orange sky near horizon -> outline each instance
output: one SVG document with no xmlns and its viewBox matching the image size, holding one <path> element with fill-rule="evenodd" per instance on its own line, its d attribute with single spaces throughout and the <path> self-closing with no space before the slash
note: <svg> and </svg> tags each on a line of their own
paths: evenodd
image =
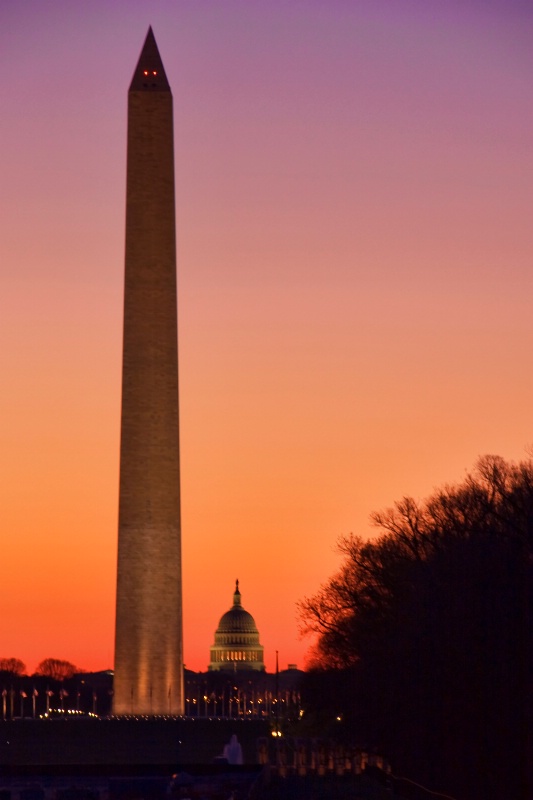
<svg viewBox="0 0 533 800">
<path fill-rule="evenodd" d="M 137 0 L 122 8 L 106 3 L 8 1 L 0 7 L 0 58 L 6 76 L 1 132 L 0 300 L 0 494 L 2 505 L 2 587 L 0 591 L 0 656 L 22 657 L 31 672 L 44 657 L 66 658 L 87 671 L 112 667 L 117 520 L 127 90 L 149 23 L 154 31 L 174 96 L 177 207 L 185 662 L 190 669 L 205 670 L 218 618 L 231 606 L 235 578 L 240 578 L 243 606 L 256 618 L 269 671 L 293 662 L 303 667 L 309 642 L 298 637 L 296 602 L 316 591 L 340 565 L 334 542 L 343 534 L 375 535 L 368 516 L 408 494 L 421 499 L 442 483 L 458 481 L 485 452 L 521 460 L 533 442 L 530 297 L 532 288 L 533 114 L 530 102 L 533 11 L 518 0 L 439 4 L 410 0 L 216 2 L 151 3 L 149 11 Z"/>
</svg>

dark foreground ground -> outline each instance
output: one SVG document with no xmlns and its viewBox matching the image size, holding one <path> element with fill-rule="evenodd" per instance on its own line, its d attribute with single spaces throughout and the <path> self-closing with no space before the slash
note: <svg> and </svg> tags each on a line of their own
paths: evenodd
<svg viewBox="0 0 533 800">
<path fill-rule="evenodd" d="M 385 775 L 290 774 L 280 775 L 275 765 L 275 753 L 269 752 L 269 764 L 258 764 L 258 742 L 268 742 L 268 751 L 273 750 L 268 724 L 260 720 L 160 719 L 72 719 L 0 721 L 0 800 L 346 800 L 388 800 L 393 797 L 400 799 L 400 793 L 392 794 Z M 220 761 L 224 746 L 234 734 L 242 746 L 244 765 L 230 766 Z"/>
<path fill-rule="evenodd" d="M 257 764 L 257 739 L 269 736 L 268 724 L 260 720 L 154 718 L 150 719 L 117 718 L 113 719 L 84 718 L 37 720 L 27 719 L 0 722 L 0 773 L 21 767 L 44 766 L 101 766 L 113 770 L 117 767 L 162 767 L 174 773 L 179 766 L 213 763 L 216 757 L 222 755 L 224 745 L 228 743 L 232 735 L 236 735 L 242 747 L 245 764 Z"/>
<path fill-rule="evenodd" d="M 271 774 L 268 768 L 255 769 L 219 769 L 215 771 L 194 770 L 189 773 L 179 773 L 174 776 L 134 776 L 120 775 L 106 776 L 90 775 L 82 773 L 68 776 L 34 775 L 29 779 L 22 776 L 0 777 L 0 800 L 391 800 L 392 796 L 398 800 L 404 800 L 397 794 L 391 794 L 391 789 L 369 776 L 292 776 L 283 778 Z"/>
</svg>

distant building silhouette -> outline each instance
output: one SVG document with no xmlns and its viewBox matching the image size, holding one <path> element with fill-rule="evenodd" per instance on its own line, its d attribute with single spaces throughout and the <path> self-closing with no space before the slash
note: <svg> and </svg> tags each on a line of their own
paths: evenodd
<svg viewBox="0 0 533 800">
<path fill-rule="evenodd" d="M 239 672 L 244 671 L 265 671 L 263 653 L 264 649 L 259 640 L 259 633 L 252 615 L 243 608 L 241 602 L 241 594 L 239 590 L 239 582 L 237 579 L 233 601 L 233 606 L 221 618 L 215 634 L 214 643 L 210 650 L 210 658 L 209 671 Z"/>
</svg>

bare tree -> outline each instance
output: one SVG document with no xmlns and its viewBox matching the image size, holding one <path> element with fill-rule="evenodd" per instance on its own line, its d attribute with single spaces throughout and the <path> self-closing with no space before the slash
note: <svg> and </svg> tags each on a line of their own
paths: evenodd
<svg viewBox="0 0 533 800">
<path fill-rule="evenodd" d="M 356 740 L 370 741 L 384 748 L 398 767 L 454 795 L 475 798 L 495 795 L 532 798 L 529 743 L 532 737 L 533 611 L 533 459 L 514 464 L 496 456 L 485 456 L 460 484 L 442 487 L 426 500 L 405 499 L 371 518 L 380 532 L 371 542 L 355 536 L 342 537 L 338 545 L 343 558 L 340 570 L 313 595 L 300 603 L 301 629 L 316 637 L 308 692 L 301 691 L 310 714 L 343 713 L 343 720 Z"/>
<path fill-rule="evenodd" d="M 52 658 L 46 658 L 39 663 L 36 670 L 36 674 L 55 680 L 61 681 L 73 677 L 74 674 L 79 671 L 75 665 L 68 661 Z"/>
<path fill-rule="evenodd" d="M 0 658 L 0 672 L 7 672 L 19 676 L 25 674 L 26 669 L 26 665 L 21 659 L 15 658 Z"/>
</svg>

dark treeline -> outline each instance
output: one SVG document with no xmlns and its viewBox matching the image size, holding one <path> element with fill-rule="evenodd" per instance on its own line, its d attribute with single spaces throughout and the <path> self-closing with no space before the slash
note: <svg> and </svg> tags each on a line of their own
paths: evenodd
<svg viewBox="0 0 533 800">
<path fill-rule="evenodd" d="M 340 571 L 313 597 L 303 601 L 300 608 L 305 631 L 318 634 L 312 669 L 303 681 L 302 696 L 310 731 L 323 729 L 384 753 L 396 772 L 461 800 L 493 797 L 532 798 L 531 774 L 533 511 L 533 461 L 512 465 L 497 457 L 484 457 L 461 485 L 445 487 L 421 504 L 407 498 L 388 511 L 372 517 L 381 534 L 369 543 L 353 536 L 342 538 L 339 545 L 344 558 Z"/>
<path fill-rule="evenodd" d="M 16 718 L 38 718 L 48 713 L 52 715 L 71 712 L 94 713 L 100 715 L 110 714 L 112 697 L 112 674 L 108 671 L 96 673 L 84 673 L 72 674 L 68 669 L 66 675 L 60 679 L 58 670 L 52 675 L 45 675 L 38 673 L 27 675 L 9 670 L 0 670 L 0 719 L 9 720 Z M 59 664 L 69 664 L 54 659 Z"/>
<path fill-rule="evenodd" d="M 19 658 L 0 658 L 0 719 L 7 720 L 22 718 L 48 716 L 72 716 L 74 712 L 104 716 L 111 714 L 113 691 L 113 673 L 109 670 L 92 673 L 75 672 L 75 667 L 70 662 L 56 659 L 46 659 L 41 662 L 33 675 L 24 674 L 26 667 Z M 280 725 L 288 725 L 298 719 L 301 708 L 299 686 L 303 672 L 293 668 L 275 674 L 251 671 L 197 673 L 184 669 L 184 715 L 192 717 L 264 718 Z M 136 708 L 132 705 L 131 714 L 136 714 Z"/>
</svg>

